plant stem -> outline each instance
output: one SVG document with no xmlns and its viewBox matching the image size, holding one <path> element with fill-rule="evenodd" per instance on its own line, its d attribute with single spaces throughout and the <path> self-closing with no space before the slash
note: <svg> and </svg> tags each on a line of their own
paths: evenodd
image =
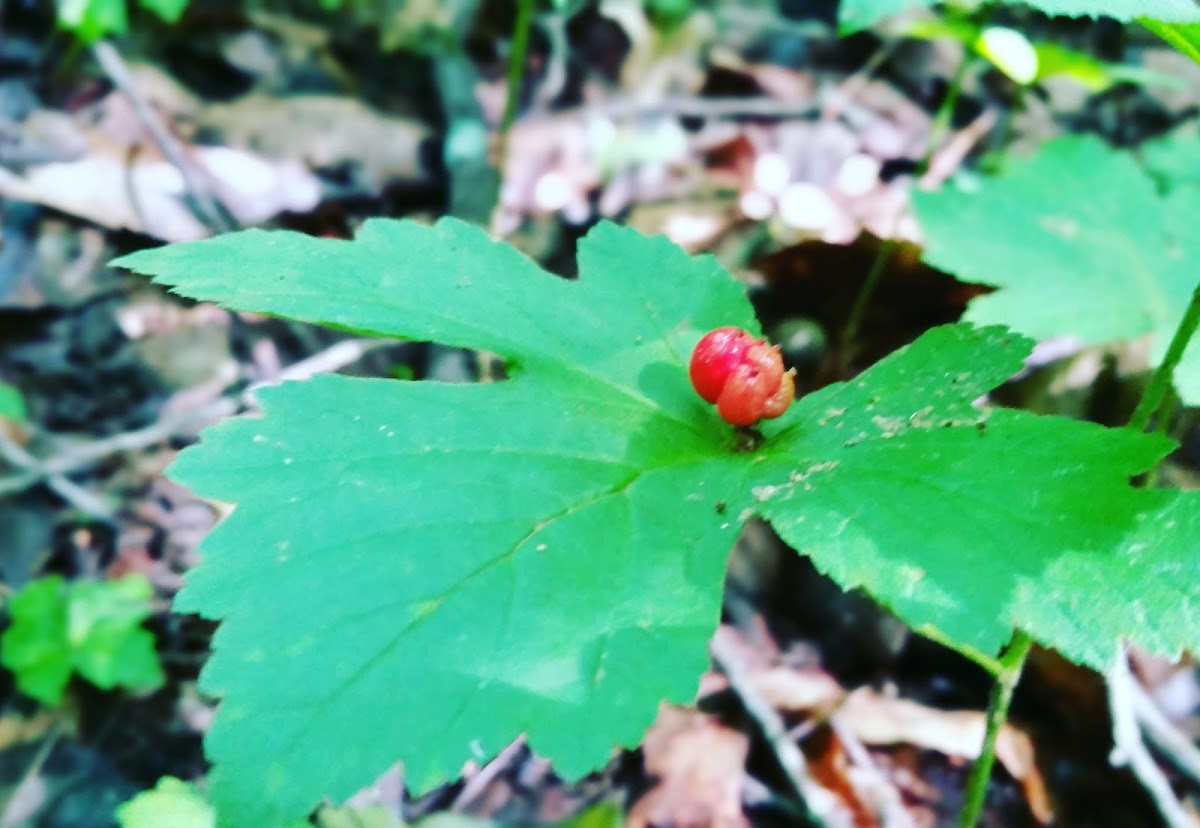
<svg viewBox="0 0 1200 828">
<path fill-rule="evenodd" d="M 1033 643 L 1032 639 L 1022 631 L 1016 629 L 1008 646 L 999 659 L 1002 669 L 996 678 L 989 701 L 985 734 L 979 757 L 973 765 L 967 782 L 962 810 L 959 817 L 959 828 L 975 828 L 982 811 L 988 783 L 995 760 L 997 739 L 1002 726 L 1006 721 L 1013 694 L 1022 672 Z"/>
<path fill-rule="evenodd" d="M 920 635 L 958 653 L 976 664 L 989 673 L 993 679 L 1003 671 L 1004 666 L 999 658 L 985 653 L 975 648 L 956 641 L 945 635 L 931 625 L 924 625 L 914 630 Z"/>
<path fill-rule="evenodd" d="M 524 74 L 530 32 L 534 8 L 534 0 L 517 0 L 517 12 L 514 24 L 513 37 L 507 72 L 507 97 L 499 129 L 498 165 L 502 176 L 506 166 L 509 134 L 515 121 L 518 108 L 522 81 Z"/>
<path fill-rule="evenodd" d="M 964 55 L 951 79 L 948 89 L 935 114 L 929 133 L 925 152 L 918 165 L 916 174 L 918 178 L 926 172 L 934 154 L 945 133 L 949 129 L 953 116 L 953 112 L 961 93 L 963 80 L 968 68 L 973 62 L 969 55 Z"/>
<path fill-rule="evenodd" d="M 879 247 L 866 277 L 855 298 L 838 342 L 843 351 L 848 351 L 856 336 L 867 307 L 898 245 L 894 238 L 887 238 Z M 919 178 L 926 172 L 936 149 L 952 120 L 953 111 L 961 92 L 962 82 L 971 60 L 965 54 L 953 76 L 946 94 L 941 102 L 932 122 L 925 152 L 917 165 L 915 177 Z"/>
<path fill-rule="evenodd" d="M 1129 421 L 1129 427 L 1137 431 L 1145 431 L 1154 415 L 1163 405 L 1171 389 L 1173 372 L 1180 362 L 1190 341 L 1200 324 L 1200 285 L 1197 285 L 1188 307 L 1175 332 L 1162 361 L 1156 369 Z"/>
<path fill-rule="evenodd" d="M 893 238 L 884 239 L 876 253 L 866 277 L 856 296 L 842 331 L 839 342 L 843 349 L 847 349 L 857 336 L 858 330 L 867 307 L 898 244 Z"/>
</svg>

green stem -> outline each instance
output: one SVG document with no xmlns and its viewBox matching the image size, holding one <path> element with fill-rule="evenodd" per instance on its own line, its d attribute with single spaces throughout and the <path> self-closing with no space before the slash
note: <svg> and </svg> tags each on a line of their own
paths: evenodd
<svg viewBox="0 0 1200 828">
<path fill-rule="evenodd" d="M 848 353 L 858 331 L 870 301 L 889 263 L 899 244 L 892 238 L 887 238 L 879 247 L 866 277 L 856 296 L 840 336 L 839 344 L 844 353 Z M 918 178 L 926 172 L 936 149 L 950 125 L 954 108 L 961 93 L 962 83 L 967 69 L 971 62 L 970 57 L 964 56 L 951 80 L 949 87 L 932 122 L 925 153 L 918 163 L 916 173 Z M 850 360 L 845 358 L 847 366 Z"/>
<path fill-rule="evenodd" d="M 1155 414 L 1163 405 L 1171 389 L 1174 370 L 1178 366 L 1189 343 L 1200 324 L 1200 285 L 1198 285 L 1193 294 L 1189 305 L 1175 332 L 1162 361 L 1156 369 L 1129 421 L 1129 427 L 1140 432 L 1145 430 Z"/>
<path fill-rule="evenodd" d="M 893 237 L 883 240 L 876 253 L 866 277 L 856 296 L 842 331 L 839 342 L 843 350 L 848 350 L 856 337 L 867 307 L 898 244 Z"/>
<path fill-rule="evenodd" d="M 498 163 L 501 172 L 505 169 L 507 159 L 508 141 L 512 126 L 515 121 L 518 108 L 522 81 L 524 74 L 530 32 L 534 9 L 534 0 L 517 0 L 517 12 L 514 24 L 513 38 L 507 71 L 507 94 L 505 107 L 499 127 L 499 140 Z"/>
<path fill-rule="evenodd" d="M 924 625 L 916 629 L 917 633 L 928 639 L 957 652 L 987 671 L 993 678 L 999 675 L 1005 667 L 999 659 L 973 647 L 954 640 L 947 636 L 931 625 Z"/>
<path fill-rule="evenodd" d="M 973 765 L 968 779 L 964 796 L 964 804 L 959 816 L 959 828 L 975 828 L 982 812 L 988 784 L 996 757 L 996 742 L 1002 726 L 1006 721 L 1013 694 L 1022 672 L 1033 643 L 1032 639 L 1022 631 L 1016 630 L 1005 652 L 998 658 L 1003 670 L 996 677 L 989 702 L 984 740 L 979 757 Z"/>
<path fill-rule="evenodd" d="M 946 94 L 935 114 L 928 138 L 925 152 L 918 165 L 916 174 L 918 178 L 925 173 L 939 144 L 948 130 L 952 121 L 954 108 L 961 94 L 963 81 L 967 70 L 973 62 L 969 56 L 964 55 L 953 76 Z"/>
</svg>

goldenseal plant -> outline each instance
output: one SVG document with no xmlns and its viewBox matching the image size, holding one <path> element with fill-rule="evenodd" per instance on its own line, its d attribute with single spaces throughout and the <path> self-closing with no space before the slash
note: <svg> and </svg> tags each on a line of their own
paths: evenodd
<svg viewBox="0 0 1200 828">
<path fill-rule="evenodd" d="M 194 299 L 357 331 L 495 352 L 507 360 L 508 381 L 467 385 L 324 376 L 261 391 L 262 417 L 230 419 L 212 427 L 171 466 L 171 476 L 205 496 L 237 505 L 205 541 L 175 608 L 221 621 L 201 686 L 223 700 L 207 739 L 211 794 L 225 826 L 260 828 L 302 817 L 324 796 L 339 802 L 400 759 L 409 785 L 419 791 L 455 776 L 465 759 L 484 760 L 521 733 L 566 776 L 579 776 L 607 762 L 615 747 L 637 745 L 661 701 L 691 701 L 718 623 L 726 558 L 745 520 L 757 515 L 843 587 L 864 589 L 910 625 L 959 649 L 1001 677 L 1015 668 L 995 655 L 1018 633 L 1091 667 L 1106 668 L 1123 636 L 1166 656 L 1200 644 L 1200 565 L 1192 546 L 1200 530 L 1200 501 L 1193 493 L 1132 488 L 1129 480 L 1153 467 L 1175 445 L 1165 437 L 976 404 L 1021 367 L 1034 342 L 1002 327 L 959 324 L 935 328 L 850 381 L 817 390 L 759 422 L 753 447 L 692 385 L 691 356 L 706 333 L 729 328 L 761 360 L 760 329 L 741 286 L 710 256 L 690 257 L 666 240 L 602 222 L 579 243 L 579 280 L 560 280 L 475 227 L 447 218 L 432 226 L 394 220 L 369 220 L 352 241 L 253 230 L 136 253 L 117 262 Z"/>
</svg>

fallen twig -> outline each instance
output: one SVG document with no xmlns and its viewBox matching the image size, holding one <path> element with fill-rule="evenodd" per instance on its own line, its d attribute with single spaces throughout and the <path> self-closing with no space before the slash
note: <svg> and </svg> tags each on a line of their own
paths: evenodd
<svg viewBox="0 0 1200 828">
<path fill-rule="evenodd" d="M 468 808 L 481 796 L 492 781 L 516 762 L 525 746 L 526 740 L 523 734 L 513 741 L 486 765 L 476 773 L 465 781 L 463 787 L 449 810 L 456 812 L 463 812 Z"/>
<path fill-rule="evenodd" d="M 1178 769 L 1187 774 L 1195 781 L 1200 782 L 1200 751 L 1192 741 L 1168 720 L 1144 688 L 1139 682 L 1131 680 L 1129 687 L 1134 714 L 1146 735 Z"/>
<path fill-rule="evenodd" d="M 1177 799 L 1167 779 L 1143 743 L 1136 708 L 1134 688 L 1136 681 L 1129 668 L 1125 647 L 1119 644 L 1113 664 L 1107 675 L 1110 711 L 1112 716 L 1114 748 L 1109 759 L 1114 766 L 1127 765 L 1151 797 L 1164 821 L 1172 828 L 1196 828 L 1196 822 Z"/>
<path fill-rule="evenodd" d="M 850 727 L 849 728 L 835 710 L 828 718 L 829 724 L 858 773 L 856 788 L 865 795 L 878 817 L 882 828 L 916 828 L 916 821 L 905 807 L 900 793 L 892 782 L 881 772 L 865 747 Z"/>
<path fill-rule="evenodd" d="M 110 506 L 100 497 L 66 478 L 63 474 L 50 472 L 39 476 L 37 472 L 41 467 L 38 460 L 10 439 L 4 431 L 0 429 L 0 457 L 12 465 L 27 470 L 25 474 L 18 476 L 18 481 L 30 486 L 43 479 L 50 488 L 68 502 L 84 513 L 105 520 L 111 519 L 114 513 Z"/>
<path fill-rule="evenodd" d="M 714 660 L 727 677 L 731 687 L 741 700 L 746 710 L 755 721 L 766 738 L 793 787 L 811 813 L 821 824 L 831 828 L 850 825 L 845 809 L 840 807 L 834 795 L 817 784 L 808 773 L 806 760 L 798 746 L 792 740 L 779 714 L 758 692 L 751 681 L 739 654 L 719 629 L 710 646 Z"/>
<path fill-rule="evenodd" d="M 140 92 L 122 57 L 112 44 L 103 40 L 93 44 L 93 55 L 116 88 L 128 97 L 139 120 L 149 133 L 162 154 L 179 172 L 190 196 L 186 201 L 196 218 L 215 234 L 238 229 L 238 222 L 213 191 L 204 176 L 189 160 L 182 145 L 166 127 L 153 108 Z"/>
<path fill-rule="evenodd" d="M 256 383 L 239 393 L 221 397 L 200 408 L 164 417 L 142 428 L 94 441 L 62 445 L 49 458 L 39 459 L 9 441 L 0 439 L 0 456 L 19 473 L 0 479 L 0 497 L 27 489 L 44 481 L 68 501 L 93 515 L 98 513 L 85 507 L 90 501 L 79 493 L 95 498 L 67 479 L 65 475 L 82 470 L 118 453 L 143 449 L 196 427 L 201 427 L 235 413 L 241 408 L 254 405 L 254 392 L 264 387 L 291 380 L 307 379 L 317 374 L 335 371 L 358 360 L 371 351 L 396 342 L 389 339 L 357 339 L 341 341 L 284 369 L 276 377 Z M 91 506 L 103 504 L 97 499 Z"/>
</svg>

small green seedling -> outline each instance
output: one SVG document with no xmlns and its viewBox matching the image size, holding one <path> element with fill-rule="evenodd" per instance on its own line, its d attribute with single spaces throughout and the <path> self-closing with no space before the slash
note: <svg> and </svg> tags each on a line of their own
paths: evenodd
<svg viewBox="0 0 1200 828">
<path fill-rule="evenodd" d="M 127 0 L 56 0 L 56 14 L 59 27 L 71 32 L 87 44 L 111 34 L 122 35 L 128 32 Z M 154 13 L 166 23 L 174 23 L 181 17 L 190 0 L 136 0 L 139 6 Z"/>
<path fill-rule="evenodd" d="M 140 625 L 151 614 L 152 587 L 143 576 L 131 575 L 116 581 L 67 581 L 57 574 L 31 581 L 9 599 L 6 608 L 11 622 L 0 637 L 0 663 L 15 674 L 19 691 L 47 705 L 59 704 L 73 672 L 102 688 L 126 687 L 146 691 L 159 687 L 165 679 L 155 650 L 153 635 Z"/>
</svg>

